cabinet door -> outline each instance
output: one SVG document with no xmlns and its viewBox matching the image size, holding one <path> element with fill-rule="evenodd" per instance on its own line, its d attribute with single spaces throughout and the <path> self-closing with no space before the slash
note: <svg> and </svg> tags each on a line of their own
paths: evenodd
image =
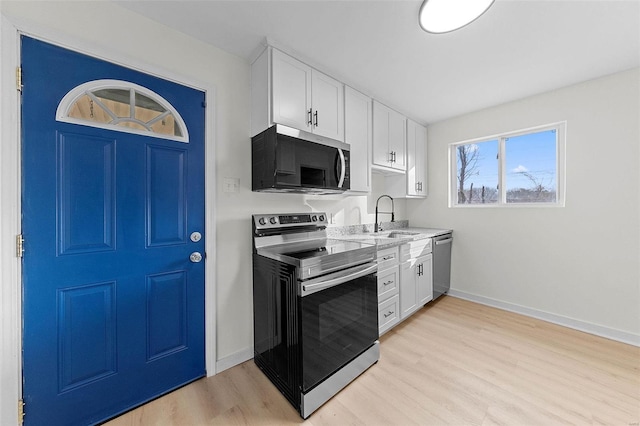
<svg viewBox="0 0 640 426">
<path fill-rule="evenodd" d="M 389 114 L 391 110 L 387 107 L 374 100 L 373 103 L 373 154 L 372 163 L 380 166 L 391 167 L 391 157 L 389 147 Z"/>
<path fill-rule="evenodd" d="M 303 130 L 311 131 L 310 123 L 311 115 L 311 68 L 299 61 L 274 49 L 272 53 L 272 122 L 281 124 Z"/>
<path fill-rule="evenodd" d="M 406 118 L 396 111 L 390 110 L 388 119 L 389 124 L 388 130 L 389 134 L 388 138 L 389 142 L 389 149 L 393 154 L 393 161 L 391 165 L 394 169 L 402 170 L 406 170 L 405 150 L 406 144 Z"/>
<path fill-rule="evenodd" d="M 416 184 L 414 188 L 418 187 L 417 195 L 423 196 L 427 196 L 427 130 L 425 127 L 418 125 L 416 130 L 415 147 L 415 152 L 414 156 L 415 160 L 415 174 Z"/>
<path fill-rule="evenodd" d="M 328 76 L 317 71 L 313 70 L 311 74 L 312 78 L 311 88 L 312 88 L 312 130 L 316 134 L 344 142 L 344 85 L 338 81 Z"/>
<path fill-rule="evenodd" d="M 407 120 L 407 195 L 414 196 L 426 196 L 426 128 L 416 123 L 411 120 Z"/>
<path fill-rule="evenodd" d="M 401 264 L 400 269 L 400 315 L 402 320 L 412 314 L 417 309 L 416 290 L 417 281 L 416 277 L 417 273 L 416 261 L 413 259 Z"/>
<path fill-rule="evenodd" d="M 360 93 L 349 87 L 345 87 L 345 142 L 350 144 L 351 161 L 350 174 L 351 191 L 366 192 L 370 192 L 371 188 L 371 172 L 370 168 L 371 160 L 372 126 L 372 99 Z"/>
<path fill-rule="evenodd" d="M 433 299 L 433 293 L 432 254 L 428 254 L 417 259 L 416 264 L 417 271 L 416 272 L 416 277 L 417 307 L 425 306 L 424 305 Z"/>
</svg>

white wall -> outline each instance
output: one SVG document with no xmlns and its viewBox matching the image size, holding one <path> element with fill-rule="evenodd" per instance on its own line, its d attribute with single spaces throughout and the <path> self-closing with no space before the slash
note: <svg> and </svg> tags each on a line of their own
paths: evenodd
<svg viewBox="0 0 640 426">
<path fill-rule="evenodd" d="M 177 81 L 183 77 L 215 89 L 215 102 L 208 107 L 215 112 L 214 131 L 208 134 L 207 149 L 215 149 L 215 211 L 207 212 L 215 214 L 216 241 L 214 253 L 208 253 L 209 259 L 215 259 L 216 270 L 215 281 L 206 284 L 216 286 L 216 306 L 207 306 L 208 311 L 215 308 L 218 370 L 247 359 L 253 355 L 251 243 L 251 214 L 273 212 L 326 211 L 334 217 L 336 225 L 373 223 L 374 202 L 385 182 L 380 176 L 374 176 L 372 196 L 349 196 L 315 197 L 291 194 L 264 194 L 250 192 L 250 66 L 246 61 L 151 21 L 109 2 L 46 1 L 42 2 L 1 0 L 0 11 L 11 25 L 34 35 L 88 52 L 98 51 L 107 57 L 130 58 L 123 63 L 161 70 Z M 0 420 L 0 424 L 14 424 L 20 365 L 16 363 L 20 349 L 9 343 L 2 345 Z M 13 236 L 19 232 L 17 174 L 9 174 L 16 187 L 9 190 L 13 196 L 0 199 L 3 243 L 0 253 L 2 265 L 17 265 L 12 243 Z M 10 110 L 13 101 L 3 91 L 1 164 L 17 169 L 19 145 L 12 129 L 17 129 L 16 113 Z M 3 268 L 0 306 L 19 302 L 20 286 L 17 267 Z M 11 342 L 17 341 L 20 319 L 13 308 L 2 312 L 2 340 L 12 333 Z M 11 86 L 15 61 L 10 52 L 3 48 L 2 53 L 3 80 Z M 222 186 L 224 177 L 239 178 L 241 187 L 237 193 L 224 193 Z M 406 219 L 405 202 L 398 199 L 395 205 L 398 219 Z M 3 21 L 2 32 L 12 30 Z M 5 195 L 7 179 L 1 181 Z"/>
<path fill-rule="evenodd" d="M 640 344 L 640 71 L 635 69 L 433 124 L 429 127 L 428 156 L 429 199 L 422 201 L 407 201 L 411 225 L 450 227 L 454 229 L 452 289 L 455 294 L 544 317 L 601 334 Z M 567 120 L 566 165 L 566 208 L 447 208 L 448 144 L 454 142 Z"/>
</svg>

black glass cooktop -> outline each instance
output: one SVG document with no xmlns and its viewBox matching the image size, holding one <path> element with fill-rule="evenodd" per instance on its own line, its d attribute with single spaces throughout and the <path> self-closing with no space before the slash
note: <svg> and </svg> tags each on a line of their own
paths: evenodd
<svg viewBox="0 0 640 426">
<path fill-rule="evenodd" d="M 327 254 L 328 252 L 327 247 L 319 247 L 312 249 L 293 252 L 285 253 L 284 254 L 291 257 L 299 259 L 303 259 L 315 257 L 319 257 Z"/>
<path fill-rule="evenodd" d="M 258 251 L 262 254 L 277 256 L 278 260 L 285 260 L 288 258 L 293 260 L 302 261 L 314 259 L 319 259 L 323 257 L 349 253 L 356 251 L 365 250 L 375 252 L 375 246 L 358 242 L 329 239 L 316 239 L 303 241 L 287 244 L 278 245 L 264 248 Z"/>
</svg>

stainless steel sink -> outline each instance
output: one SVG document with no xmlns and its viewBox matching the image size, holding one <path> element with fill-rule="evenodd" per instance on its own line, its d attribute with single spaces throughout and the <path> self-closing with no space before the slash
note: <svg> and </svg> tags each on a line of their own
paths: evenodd
<svg viewBox="0 0 640 426">
<path fill-rule="evenodd" d="M 385 237 L 390 238 L 406 238 L 420 234 L 416 232 L 402 231 L 392 231 Z"/>
</svg>

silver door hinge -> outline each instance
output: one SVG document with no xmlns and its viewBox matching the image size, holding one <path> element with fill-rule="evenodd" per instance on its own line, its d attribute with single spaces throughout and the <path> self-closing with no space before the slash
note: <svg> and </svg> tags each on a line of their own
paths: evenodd
<svg viewBox="0 0 640 426">
<path fill-rule="evenodd" d="M 24 253 L 24 239 L 22 234 L 20 234 L 16 236 L 16 255 L 18 258 L 22 258 Z"/>
<path fill-rule="evenodd" d="M 22 92 L 23 86 L 22 68 L 21 67 L 17 67 L 16 70 L 16 82 L 17 90 L 21 92 Z"/>
<path fill-rule="evenodd" d="M 21 426 L 23 424 L 25 413 L 24 407 L 25 405 L 24 401 L 21 399 L 19 400 L 18 401 L 18 422 Z"/>
</svg>

